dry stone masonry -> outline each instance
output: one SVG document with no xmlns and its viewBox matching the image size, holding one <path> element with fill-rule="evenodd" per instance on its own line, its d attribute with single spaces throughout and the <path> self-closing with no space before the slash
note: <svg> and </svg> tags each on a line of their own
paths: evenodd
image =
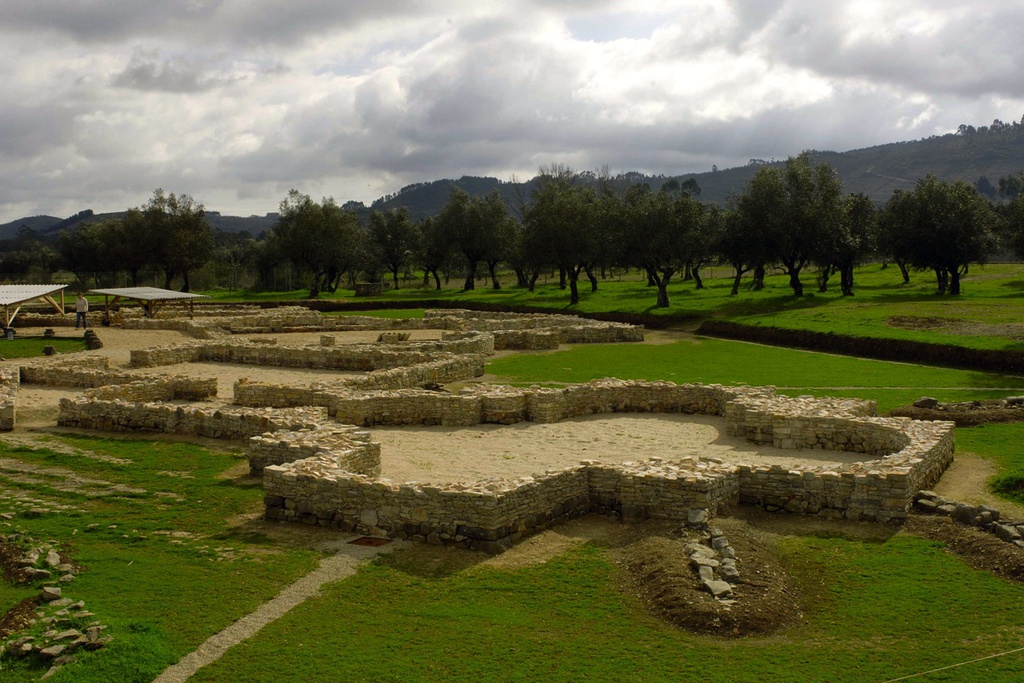
<svg viewBox="0 0 1024 683">
<path fill-rule="evenodd" d="M 948 499 L 933 492 L 924 490 L 915 495 L 915 508 L 918 512 L 948 516 L 955 521 L 966 526 L 972 526 L 987 532 L 1004 541 L 1024 550 L 1024 520 L 1016 520 L 1003 518 L 999 510 L 985 505 L 976 506 Z"/>
<path fill-rule="evenodd" d="M 0 368 L 0 431 L 11 431 L 15 428 L 16 420 L 16 403 L 17 395 L 20 384 L 20 373 L 18 368 Z"/>
<path fill-rule="evenodd" d="M 703 508 L 713 512 L 738 503 L 755 504 L 769 509 L 879 522 L 903 520 L 916 492 L 934 483 L 953 457 L 953 424 L 946 422 L 923 423 L 905 419 L 872 417 L 873 403 L 853 400 L 775 397 L 772 388 L 729 387 L 615 380 L 600 380 L 563 389 L 500 389 L 497 397 L 508 400 L 500 412 L 502 419 L 548 421 L 601 412 L 674 412 L 725 415 L 731 433 L 751 435 L 759 442 L 794 448 L 828 448 L 863 453 L 870 459 L 851 465 L 836 464 L 795 467 L 733 465 L 698 457 L 669 463 L 657 459 L 609 466 L 587 460 L 578 466 L 517 479 L 432 486 L 397 482 L 347 471 L 333 459 L 315 456 L 289 463 L 264 467 L 267 518 L 297 521 L 369 533 L 498 551 L 558 520 L 595 509 L 630 519 L 661 518 L 686 521 L 692 509 Z M 396 392 L 371 396 L 377 407 L 362 413 L 361 425 L 384 417 L 387 400 L 394 401 L 388 423 L 425 419 L 421 400 L 428 392 Z M 453 410 L 428 419 L 483 419 L 475 408 L 457 413 Z M 478 398 L 471 393 L 448 395 L 447 400 Z"/>
</svg>

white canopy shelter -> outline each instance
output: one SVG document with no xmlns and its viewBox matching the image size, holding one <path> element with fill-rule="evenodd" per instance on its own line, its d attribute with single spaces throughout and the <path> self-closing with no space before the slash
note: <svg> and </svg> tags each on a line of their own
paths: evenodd
<svg viewBox="0 0 1024 683">
<path fill-rule="evenodd" d="M 168 302 L 188 301 L 190 313 L 192 313 L 192 302 L 197 298 L 209 298 L 204 295 L 183 292 L 152 287 L 127 287 L 125 288 L 97 289 L 89 290 L 89 293 L 104 295 L 105 299 L 104 305 L 105 317 L 109 319 L 109 310 L 111 306 L 115 305 L 122 299 L 127 299 L 139 302 L 143 307 L 147 317 L 155 317 L 157 312 L 162 305 Z"/>
<path fill-rule="evenodd" d="M 50 304 L 55 309 L 62 315 L 65 313 L 63 291 L 68 285 L 47 284 L 49 285 L 0 285 L 0 303 L 3 309 L 3 325 L 5 329 L 10 327 L 12 322 L 24 304 L 37 300 Z M 54 297 L 59 292 L 59 303 Z"/>
</svg>

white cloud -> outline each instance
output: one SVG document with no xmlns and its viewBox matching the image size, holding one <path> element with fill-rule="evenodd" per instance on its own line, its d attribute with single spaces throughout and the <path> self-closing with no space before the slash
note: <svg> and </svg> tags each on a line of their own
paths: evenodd
<svg viewBox="0 0 1024 683">
<path fill-rule="evenodd" d="M 0 222 L 28 213 L 69 214 L 84 208 L 115 210 L 144 202 L 154 187 L 193 194 L 212 209 L 243 214 L 271 211 L 291 186 L 311 194 L 368 200 L 412 182 L 472 174 L 529 177 L 541 164 L 564 162 L 578 168 L 678 173 L 744 163 L 750 158 L 782 158 L 806 148 L 842 150 L 947 131 L 964 122 L 979 125 L 1024 114 L 1024 91 L 1015 67 L 1024 59 L 1024 6 L 1004 0 L 986 3 L 946 0 L 816 2 L 811 0 L 601 0 L 532 0 L 522 3 L 368 2 L 237 0 L 136 0 L 11 0 L 0 28 L 0 83 L 10 104 L 0 112 Z"/>
</svg>

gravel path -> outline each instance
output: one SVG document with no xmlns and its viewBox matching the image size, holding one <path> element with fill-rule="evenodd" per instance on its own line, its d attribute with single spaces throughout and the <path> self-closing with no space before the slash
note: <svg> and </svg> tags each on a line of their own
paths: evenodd
<svg viewBox="0 0 1024 683">
<path fill-rule="evenodd" d="M 269 624 L 306 600 L 319 594 L 320 587 L 327 583 L 340 580 L 353 575 L 362 562 L 380 553 L 390 551 L 398 542 L 393 542 L 378 548 L 347 544 L 334 555 L 322 560 L 319 567 L 284 589 L 274 598 L 211 637 L 177 663 L 168 668 L 153 683 L 180 683 L 187 680 L 200 668 L 216 661 L 230 648 L 257 634 L 265 625 Z"/>
</svg>

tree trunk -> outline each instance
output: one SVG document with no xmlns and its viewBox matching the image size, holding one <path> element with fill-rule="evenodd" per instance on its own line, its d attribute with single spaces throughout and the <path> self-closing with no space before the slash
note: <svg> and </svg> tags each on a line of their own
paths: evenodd
<svg viewBox="0 0 1024 683">
<path fill-rule="evenodd" d="M 578 286 L 579 276 L 583 268 L 583 265 L 575 265 L 566 269 L 569 283 L 570 295 L 570 305 L 575 305 L 579 303 L 579 291 Z"/>
<path fill-rule="evenodd" d="M 398 273 L 399 269 L 397 268 L 392 270 L 393 278 L 393 285 L 395 290 L 399 290 L 399 277 Z"/>
<path fill-rule="evenodd" d="M 794 296 L 801 297 L 804 293 L 802 284 L 799 278 L 800 273 L 800 269 L 794 265 L 787 268 L 787 273 L 789 276 L 789 282 L 790 286 L 793 290 Z"/>
<path fill-rule="evenodd" d="M 534 292 L 536 283 L 539 278 L 540 274 L 540 268 L 535 268 L 531 273 L 528 283 L 528 292 Z"/>
<path fill-rule="evenodd" d="M 959 268 L 955 267 L 947 269 L 949 276 L 949 285 L 948 294 L 952 296 L 960 295 L 961 291 L 960 282 L 960 278 L 961 274 Z"/>
<path fill-rule="evenodd" d="M 518 267 L 514 267 L 513 269 L 517 279 L 517 287 L 524 288 L 528 287 L 528 282 L 525 269 L 520 266 Z"/>
<path fill-rule="evenodd" d="M 586 274 L 591 284 L 591 292 L 598 292 L 598 281 L 594 274 L 593 270 L 590 266 L 586 266 L 585 269 Z"/>
<path fill-rule="evenodd" d="M 501 285 L 499 281 L 496 276 L 496 268 L 499 261 L 488 261 L 487 264 L 492 283 L 492 289 L 497 290 L 501 290 Z"/>
<path fill-rule="evenodd" d="M 828 291 L 828 284 L 831 273 L 830 267 L 825 267 L 816 273 L 815 277 L 819 293 L 824 293 Z"/>
<path fill-rule="evenodd" d="M 850 265 L 845 265 L 840 269 L 841 285 L 841 290 L 842 296 L 853 296 L 854 294 L 853 288 L 854 284 L 854 269 L 852 264 Z"/>
<path fill-rule="evenodd" d="M 903 284 L 910 284 L 910 275 L 908 270 L 906 261 L 902 259 L 897 259 L 896 262 L 901 273 L 903 280 Z"/>
<path fill-rule="evenodd" d="M 475 290 L 475 282 L 477 261 L 470 261 L 468 265 L 468 271 L 466 279 L 464 283 L 463 291 Z"/>
<path fill-rule="evenodd" d="M 183 278 L 183 285 L 180 291 L 186 293 L 190 292 L 190 285 L 189 276 L 190 274 L 188 270 L 184 270 L 182 274 Z"/>
<path fill-rule="evenodd" d="M 696 264 L 692 267 L 691 274 L 695 282 L 695 290 L 703 290 L 704 288 L 703 280 L 700 274 L 700 266 Z"/>
<path fill-rule="evenodd" d="M 937 285 L 937 294 L 942 295 L 946 293 L 948 285 L 948 276 L 944 268 L 937 267 L 933 269 L 936 275 Z"/>
<path fill-rule="evenodd" d="M 559 266 L 559 287 L 562 291 L 566 289 L 567 281 L 567 277 L 566 268 Z"/>
<path fill-rule="evenodd" d="M 765 268 L 765 264 L 757 264 L 754 269 L 752 288 L 755 291 L 760 291 L 764 289 Z"/>
</svg>

